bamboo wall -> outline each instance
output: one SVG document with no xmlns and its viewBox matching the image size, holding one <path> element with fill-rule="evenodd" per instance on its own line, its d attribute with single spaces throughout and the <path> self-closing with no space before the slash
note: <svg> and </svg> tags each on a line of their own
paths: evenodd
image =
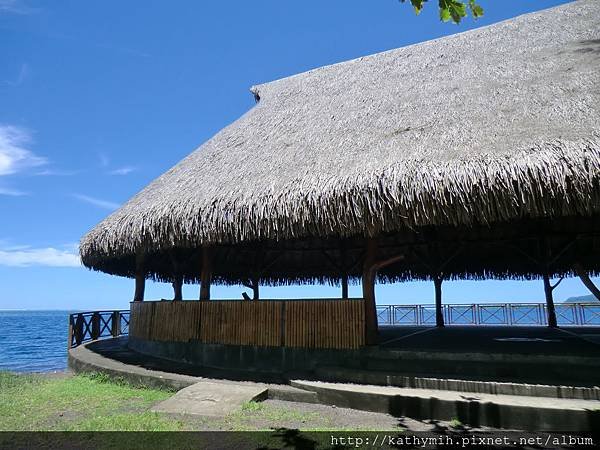
<svg viewBox="0 0 600 450">
<path fill-rule="evenodd" d="M 268 301 L 187 301 L 135 302 L 131 303 L 130 336 L 150 340 L 184 342 L 195 340 L 205 343 L 240 345 L 351 349 L 364 345 L 364 300 L 308 300 Z"/>
</svg>

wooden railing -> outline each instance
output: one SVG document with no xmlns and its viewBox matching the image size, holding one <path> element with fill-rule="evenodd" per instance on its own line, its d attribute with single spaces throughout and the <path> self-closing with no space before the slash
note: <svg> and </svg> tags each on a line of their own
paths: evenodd
<svg viewBox="0 0 600 450">
<path fill-rule="evenodd" d="M 130 310 L 116 310 L 112 311 L 104 311 L 82 312 L 69 315 L 68 348 L 73 348 L 90 341 L 106 337 L 117 337 L 121 335 L 127 335 L 129 331 L 130 315 Z"/>
<path fill-rule="evenodd" d="M 276 346 L 318 348 L 357 348 L 364 345 L 364 303 L 362 299 L 342 300 L 272 300 L 250 301 L 225 300 L 215 301 L 188 301 L 132 302 L 131 308 L 130 336 L 148 340 L 184 342 L 194 340 L 204 343 L 263 346 Z"/>
</svg>

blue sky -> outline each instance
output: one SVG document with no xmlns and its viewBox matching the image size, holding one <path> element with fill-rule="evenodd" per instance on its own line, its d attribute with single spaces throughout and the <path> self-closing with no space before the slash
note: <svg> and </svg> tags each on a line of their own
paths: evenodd
<svg viewBox="0 0 600 450">
<path fill-rule="evenodd" d="M 481 1 L 486 16 L 478 21 L 468 19 L 458 26 L 439 22 L 435 2 L 430 2 L 418 18 L 408 5 L 394 0 L 342 0 L 287 2 L 273 0 L 201 2 L 193 1 L 73 1 L 0 0 L 0 308 L 62 309 L 126 308 L 133 292 L 133 281 L 88 271 L 79 265 L 76 245 L 82 235 L 113 210 L 227 124 L 232 122 L 255 104 L 249 86 L 325 65 L 462 31 L 564 2 L 544 0 Z M 444 283 L 444 295 L 447 302 L 500 301 L 535 301 L 543 299 L 542 282 L 481 281 Z M 406 283 L 378 288 L 378 303 L 427 303 L 433 299 L 432 283 Z M 338 288 L 305 286 L 264 289 L 261 294 L 272 297 L 339 296 Z M 565 280 L 556 291 L 558 300 L 588 293 L 577 279 Z M 172 298 L 170 285 L 147 283 L 147 298 Z M 212 296 L 240 299 L 241 287 L 215 287 Z M 198 286 L 186 286 L 185 298 L 197 298 Z M 351 294 L 359 295 L 359 287 L 351 287 Z"/>
</svg>

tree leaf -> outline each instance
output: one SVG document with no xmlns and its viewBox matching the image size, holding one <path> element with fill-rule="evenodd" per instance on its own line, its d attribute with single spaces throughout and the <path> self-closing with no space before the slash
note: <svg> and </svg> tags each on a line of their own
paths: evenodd
<svg viewBox="0 0 600 450">
<path fill-rule="evenodd" d="M 440 14 L 440 20 L 443 20 L 441 21 L 446 22 L 450 20 L 451 16 L 450 12 L 448 8 L 440 8 L 439 12 Z"/>
<path fill-rule="evenodd" d="M 468 0 L 468 2 L 457 0 L 438 0 L 440 20 L 447 22 L 450 20 L 457 24 L 467 15 L 467 4 L 472 16 L 476 19 L 479 17 L 483 16 L 484 10 L 480 5 L 476 3 L 476 0 Z M 417 16 L 422 11 L 424 4 L 428 0 L 409 0 Z M 406 0 L 399 0 L 401 2 L 405 4 Z"/>
</svg>

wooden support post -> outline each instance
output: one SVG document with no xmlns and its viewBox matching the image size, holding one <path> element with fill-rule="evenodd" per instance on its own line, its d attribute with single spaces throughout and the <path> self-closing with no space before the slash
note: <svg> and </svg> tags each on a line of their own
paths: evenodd
<svg viewBox="0 0 600 450">
<path fill-rule="evenodd" d="M 342 275 L 341 282 L 341 295 L 342 299 L 348 299 L 348 275 L 345 271 Z"/>
<path fill-rule="evenodd" d="M 377 318 L 375 292 L 375 281 L 378 270 L 384 267 L 404 259 L 404 254 L 397 255 L 383 260 L 378 260 L 378 250 L 376 238 L 367 238 L 365 257 L 363 266 L 362 285 L 365 313 L 365 341 L 366 345 L 375 345 L 377 342 L 378 329 Z"/>
<path fill-rule="evenodd" d="M 120 312 L 118 311 L 113 311 L 112 315 L 111 324 L 111 335 L 114 337 L 118 337 L 121 333 Z"/>
<path fill-rule="evenodd" d="M 348 271 L 349 269 L 347 261 L 347 250 L 346 245 L 344 241 L 342 241 L 340 251 L 340 262 L 339 266 L 342 272 L 341 277 L 341 296 L 343 300 L 348 299 Z"/>
<path fill-rule="evenodd" d="M 182 292 L 183 280 L 183 276 L 181 273 L 181 266 L 175 250 L 174 249 L 170 251 L 171 263 L 172 267 L 173 279 L 172 284 L 174 292 L 174 301 L 181 301 L 183 298 Z"/>
<path fill-rule="evenodd" d="M 375 292 L 375 282 L 376 272 L 375 263 L 377 255 L 377 241 L 373 238 L 367 238 L 366 251 L 363 269 L 362 280 L 362 287 L 365 312 L 365 341 L 366 345 L 375 345 L 377 341 L 377 322 Z"/>
<path fill-rule="evenodd" d="M 442 303 L 442 283 L 443 279 L 441 275 L 437 275 L 433 277 L 435 292 L 435 309 L 436 327 L 445 327 L 444 319 Z"/>
<path fill-rule="evenodd" d="M 174 296 L 173 300 L 176 301 L 182 301 L 183 299 L 182 291 L 183 283 L 183 278 L 180 274 L 176 274 L 173 283 L 172 283 L 174 291 Z"/>
<path fill-rule="evenodd" d="M 552 328 L 557 328 L 557 321 L 554 303 L 553 298 L 553 290 L 559 283 L 553 286 L 551 285 L 548 272 L 546 271 L 543 275 L 544 288 L 546 303 L 547 312 L 548 326 Z"/>
<path fill-rule="evenodd" d="M 144 301 L 145 283 L 145 273 L 144 260 L 145 258 L 144 251 L 140 249 L 136 254 L 136 266 L 135 285 L 135 289 L 133 301 Z"/>
<path fill-rule="evenodd" d="M 553 291 L 563 279 L 562 277 L 554 286 L 550 282 L 551 264 L 555 262 L 558 257 L 562 252 L 552 258 L 552 248 L 550 239 L 546 235 L 542 235 L 542 239 L 538 240 L 538 245 L 541 246 L 540 252 L 542 263 L 542 272 L 547 314 L 548 327 L 555 328 L 557 327 L 557 321 L 554 302 L 553 299 Z"/>
<path fill-rule="evenodd" d="M 600 291 L 593 282 L 590 278 L 588 274 L 583 268 L 581 264 L 577 263 L 573 265 L 576 273 L 582 282 L 588 289 L 596 298 L 596 299 L 600 301 Z"/>
<path fill-rule="evenodd" d="M 210 289 L 212 274 L 212 253 L 210 248 L 206 245 L 202 247 L 202 255 L 201 278 L 200 297 L 200 301 L 206 301 L 210 300 Z"/>
</svg>

